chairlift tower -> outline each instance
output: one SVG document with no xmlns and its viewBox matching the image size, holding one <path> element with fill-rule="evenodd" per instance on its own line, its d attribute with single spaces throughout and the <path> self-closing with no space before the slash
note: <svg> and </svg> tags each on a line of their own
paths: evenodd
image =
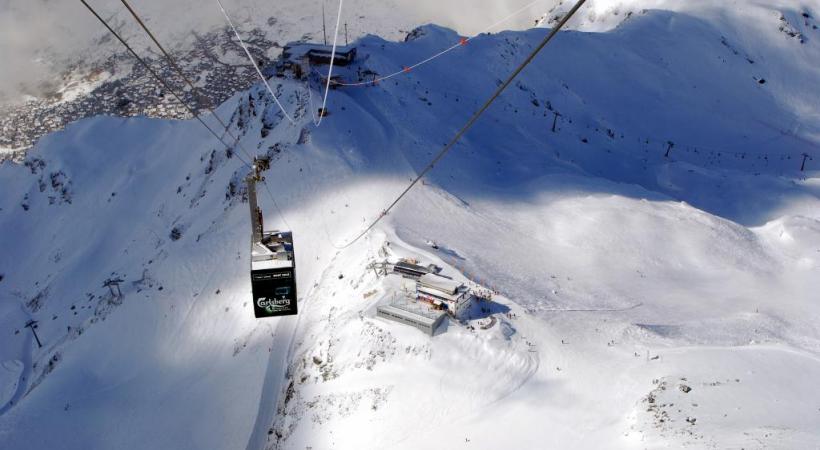
<svg viewBox="0 0 820 450">
<path fill-rule="evenodd" d="M 251 280 L 254 305 L 254 315 L 258 318 L 297 314 L 297 298 L 294 254 L 292 233 L 288 231 L 264 231 L 263 214 L 258 204 L 256 184 L 266 178 L 261 174 L 271 166 L 268 158 L 255 158 L 251 172 L 246 178 L 252 230 L 251 237 Z"/>
<path fill-rule="evenodd" d="M 36 332 L 38 321 L 32 319 L 26 322 L 25 327 L 30 329 L 32 332 L 35 338 L 38 345 L 38 348 L 42 348 L 42 344 Z"/>
<path fill-rule="evenodd" d="M 805 168 L 805 164 L 807 160 L 811 160 L 812 159 L 810 155 L 807 153 L 802 153 L 802 160 L 801 164 L 800 171 L 803 172 Z"/>
</svg>

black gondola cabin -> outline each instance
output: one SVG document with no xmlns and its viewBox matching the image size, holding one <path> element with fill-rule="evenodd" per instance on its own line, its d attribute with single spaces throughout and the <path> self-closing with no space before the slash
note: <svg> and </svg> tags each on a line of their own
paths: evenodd
<svg viewBox="0 0 820 450">
<path fill-rule="evenodd" d="M 297 297 L 294 253 L 292 236 L 291 232 L 272 231 L 263 233 L 260 241 L 252 241 L 251 258 L 251 279 L 254 304 L 254 313 L 256 318 L 280 316 L 297 314 Z"/>
</svg>

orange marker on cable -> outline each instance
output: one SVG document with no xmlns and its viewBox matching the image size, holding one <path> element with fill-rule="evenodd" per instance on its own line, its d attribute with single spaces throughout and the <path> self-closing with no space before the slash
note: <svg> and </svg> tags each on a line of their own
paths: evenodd
<svg viewBox="0 0 820 450">
<path fill-rule="evenodd" d="M 466 45 L 468 41 L 466 38 L 462 37 L 463 38 L 460 38 L 459 44 L 463 46 L 464 45 Z"/>
</svg>

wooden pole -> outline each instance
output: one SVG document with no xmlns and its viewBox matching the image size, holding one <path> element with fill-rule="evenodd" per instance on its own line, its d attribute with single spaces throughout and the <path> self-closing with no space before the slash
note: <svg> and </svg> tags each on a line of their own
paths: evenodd
<svg viewBox="0 0 820 450">
<path fill-rule="evenodd" d="M 805 153 L 803 153 L 802 156 L 803 157 L 800 170 L 802 172 L 804 171 L 805 167 L 806 160 L 809 158 L 809 154 Z"/>
<path fill-rule="evenodd" d="M 347 24 L 345 21 L 344 26 L 345 40 L 345 44 L 346 46 L 349 45 L 348 40 L 348 35 Z"/>
</svg>

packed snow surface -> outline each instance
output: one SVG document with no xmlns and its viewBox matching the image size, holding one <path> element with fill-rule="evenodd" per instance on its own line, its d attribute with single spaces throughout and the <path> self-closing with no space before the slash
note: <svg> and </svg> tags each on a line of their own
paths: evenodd
<svg viewBox="0 0 820 450">
<path fill-rule="evenodd" d="M 820 314 L 820 150 L 820 55 L 817 2 L 746 2 L 735 9 L 712 2 L 654 3 L 598 30 L 562 32 L 427 177 L 366 238 L 340 250 L 384 209 L 544 35 L 544 29 L 483 35 L 436 61 L 371 87 L 338 88 L 330 92 L 327 116 L 319 128 L 312 124 L 319 84 L 314 76 L 312 101 L 305 82 L 273 78 L 271 82 L 297 125 L 287 122 L 262 86 L 240 93 L 219 108 L 248 152 L 272 157 L 260 192 L 267 228 L 293 229 L 300 300 L 298 317 L 253 319 L 248 271 L 250 225 L 243 180 L 248 171 L 244 150 L 227 151 L 196 122 L 95 117 L 43 138 L 21 164 L 6 162 L 0 168 L 0 448 L 304 449 L 585 448 L 815 448 L 820 446 Z M 495 291 L 492 301 L 476 303 L 465 321 L 448 320 L 434 337 L 375 316 L 375 306 L 402 291 L 400 278 L 377 276 L 370 263 L 407 256 L 442 267 L 442 273 L 475 288 Z M 358 41 L 357 63 L 335 72 L 349 82 L 368 69 L 385 75 L 458 42 L 455 31 L 426 25 L 401 44 L 370 35 Z M 590 11 L 608 15 L 615 2 L 591 2 Z M 42 349 L 25 324 L 33 318 Z"/>
</svg>

